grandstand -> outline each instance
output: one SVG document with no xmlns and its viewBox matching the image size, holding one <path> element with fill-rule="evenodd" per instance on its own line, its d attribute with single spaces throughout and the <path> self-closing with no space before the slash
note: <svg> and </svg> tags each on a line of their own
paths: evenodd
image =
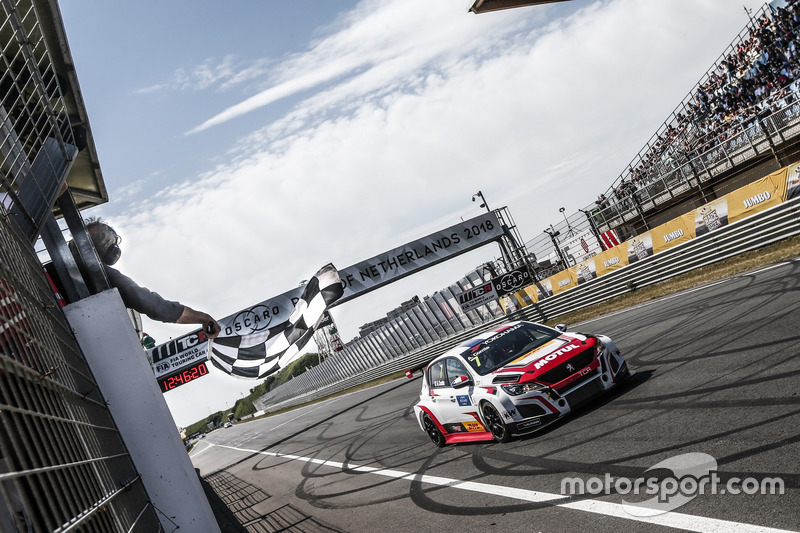
<svg viewBox="0 0 800 533">
<path fill-rule="evenodd" d="M 541 279 L 576 264 L 608 247 L 603 241 L 619 242 L 639 234 L 698 207 L 796 160 L 800 151 L 800 63 L 797 37 L 800 33 L 800 3 L 796 0 L 776 0 L 750 15 L 750 21 L 608 188 L 595 202 L 525 243 L 527 250 L 538 260 L 537 273 Z"/>
</svg>

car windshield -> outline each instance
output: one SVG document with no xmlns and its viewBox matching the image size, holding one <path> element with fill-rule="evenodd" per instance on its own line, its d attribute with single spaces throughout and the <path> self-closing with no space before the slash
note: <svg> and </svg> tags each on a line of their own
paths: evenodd
<svg viewBox="0 0 800 533">
<path fill-rule="evenodd" d="M 527 323 L 520 323 L 509 328 L 472 347 L 460 354 L 466 360 L 473 370 L 480 375 L 485 375 L 505 365 L 551 340 L 559 336 L 560 332 L 539 325 Z"/>
</svg>

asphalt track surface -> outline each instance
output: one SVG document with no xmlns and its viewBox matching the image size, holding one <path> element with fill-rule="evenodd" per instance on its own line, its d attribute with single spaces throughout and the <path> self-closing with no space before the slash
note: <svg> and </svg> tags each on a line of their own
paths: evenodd
<svg viewBox="0 0 800 533">
<path fill-rule="evenodd" d="M 538 433 L 503 444 L 479 443 L 435 448 L 415 422 L 412 408 L 418 399 L 421 378 L 399 380 L 269 418 L 214 431 L 194 448 L 191 460 L 240 524 L 240 531 L 496 531 L 501 532 L 738 531 L 800 531 L 800 259 L 780 263 L 575 326 L 569 330 L 609 334 L 637 373 L 626 385 Z M 717 460 L 719 483 L 714 494 L 695 495 L 675 509 L 649 518 L 633 516 L 622 503 L 641 501 L 651 496 L 614 493 L 614 480 L 669 476 L 669 470 L 647 470 L 661 461 L 688 453 L 705 453 Z M 611 478 L 611 494 L 570 496 L 561 493 L 563 478 L 600 479 Z M 749 479 L 750 493 L 766 478 L 781 478 L 784 494 L 721 494 L 733 478 Z"/>
</svg>

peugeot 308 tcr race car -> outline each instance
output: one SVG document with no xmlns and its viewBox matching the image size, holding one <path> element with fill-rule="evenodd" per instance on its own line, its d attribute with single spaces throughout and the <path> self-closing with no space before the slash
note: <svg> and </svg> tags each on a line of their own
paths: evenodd
<svg viewBox="0 0 800 533">
<path fill-rule="evenodd" d="M 437 446 L 458 442 L 494 440 L 506 443 L 512 436 L 536 431 L 569 413 L 575 406 L 612 388 L 631 374 L 625 361 L 615 344 L 607 336 L 569 333 L 538 324 L 520 321 L 506 324 L 472 338 L 433 360 L 424 371 L 420 401 L 413 407 L 420 426 Z"/>
</svg>

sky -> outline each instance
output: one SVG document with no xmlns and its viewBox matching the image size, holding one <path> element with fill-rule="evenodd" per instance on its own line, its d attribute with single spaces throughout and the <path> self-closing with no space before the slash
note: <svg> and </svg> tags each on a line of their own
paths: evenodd
<svg viewBox="0 0 800 533">
<path fill-rule="evenodd" d="M 471 198 L 480 189 L 492 208 L 507 206 L 525 242 L 561 219 L 560 206 L 571 214 L 593 202 L 611 184 L 748 22 L 744 7 L 756 10 L 764 4 L 753 0 L 580 0 L 476 15 L 467 11 L 473 0 L 325 0 L 198 2 L 188 0 L 123 2 L 61 0 L 60 7 L 110 201 L 83 214 L 105 218 L 123 238 L 119 270 L 163 296 L 221 318 L 292 288 L 329 262 L 343 268 L 484 212 Z M 455 282 L 477 266 L 500 255 L 491 244 L 334 308 L 333 315 L 345 340 L 356 336 L 360 325 L 375 320 L 414 295 L 428 295 Z M 182 427 L 229 406 L 259 383 L 213 373 L 164 395 L 177 424 Z M 160 343 L 192 331 L 193 327 L 158 323 L 144 318 L 144 329 Z"/>
</svg>

